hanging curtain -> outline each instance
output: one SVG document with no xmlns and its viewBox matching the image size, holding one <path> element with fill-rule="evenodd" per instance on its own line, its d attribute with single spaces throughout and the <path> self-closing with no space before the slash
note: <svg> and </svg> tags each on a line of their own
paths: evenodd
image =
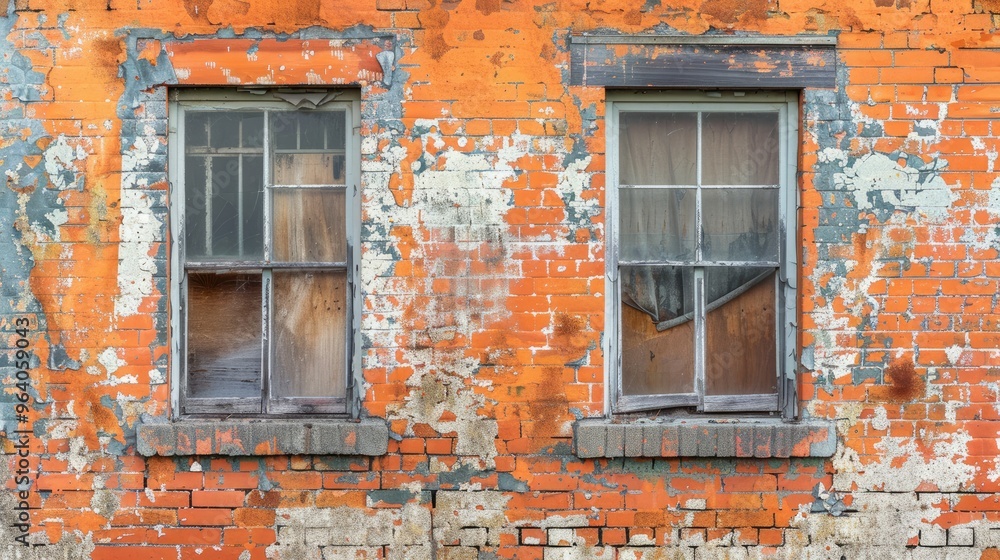
<svg viewBox="0 0 1000 560">
<path fill-rule="evenodd" d="M 684 185 L 692 188 L 650 189 L 620 188 L 620 248 L 622 260 L 695 260 L 695 225 L 697 170 L 697 115 L 693 113 L 623 113 L 621 118 L 619 171 L 621 185 Z M 702 183 L 706 185 L 776 185 L 778 181 L 778 136 L 776 115 L 769 113 L 706 113 L 703 117 L 702 144 Z M 706 260 L 777 261 L 777 189 L 708 189 L 703 189 L 703 250 Z M 646 313 L 660 332 L 692 319 L 694 298 L 691 277 L 681 266 L 623 266 L 620 271 L 623 303 Z M 706 277 L 706 312 L 729 301 L 774 271 L 748 267 L 719 267 Z"/>
</svg>

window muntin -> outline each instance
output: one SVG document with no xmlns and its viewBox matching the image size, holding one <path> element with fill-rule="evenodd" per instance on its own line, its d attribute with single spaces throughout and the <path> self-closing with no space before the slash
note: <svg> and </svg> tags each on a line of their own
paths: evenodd
<svg viewBox="0 0 1000 560">
<path fill-rule="evenodd" d="M 791 117 L 797 109 L 793 94 L 752 94 L 736 100 L 730 92 L 727 99 L 692 95 L 662 96 L 655 102 L 613 101 L 609 113 L 610 192 L 612 253 L 609 262 L 610 293 L 618 295 L 608 304 L 619 329 L 611 348 L 617 368 L 612 395 L 613 411 L 624 412 L 672 407 L 692 407 L 702 411 L 777 411 L 787 397 L 781 393 L 791 369 L 784 351 L 792 327 L 783 306 L 792 300 L 793 288 L 786 275 L 789 257 L 786 221 L 794 218 L 795 193 L 788 183 L 794 176 L 794 123 Z"/>
<path fill-rule="evenodd" d="M 352 234 L 358 221 L 358 103 L 334 100 L 315 110 L 298 110 L 270 95 L 202 92 L 175 92 L 172 119 L 174 138 L 184 139 L 181 146 L 171 145 L 175 172 L 173 224 L 181 233 L 176 253 L 179 330 L 179 404 L 183 413 L 347 413 L 352 371 L 356 300 L 354 278 L 358 247 Z"/>
</svg>

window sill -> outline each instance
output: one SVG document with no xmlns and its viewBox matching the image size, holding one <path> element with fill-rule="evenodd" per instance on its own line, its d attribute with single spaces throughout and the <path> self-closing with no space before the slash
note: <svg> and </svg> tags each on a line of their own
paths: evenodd
<svg viewBox="0 0 1000 560">
<path fill-rule="evenodd" d="M 144 456 L 222 455 L 226 456 L 308 455 L 352 455 L 375 456 L 386 454 L 388 444 L 388 427 L 382 419 L 371 419 L 358 422 L 346 420 L 298 421 L 266 420 L 188 420 L 171 423 L 144 423 L 137 426 L 137 451 Z"/>
<path fill-rule="evenodd" d="M 832 457 L 837 447 L 836 428 L 834 422 L 826 420 L 811 420 L 795 423 L 775 419 L 737 420 L 686 418 L 682 420 L 659 420 L 645 419 L 621 423 L 610 419 L 590 419 L 578 421 L 574 427 L 574 449 L 577 456 L 583 458 L 653 457 L 718 457 L 753 458 Z"/>
</svg>

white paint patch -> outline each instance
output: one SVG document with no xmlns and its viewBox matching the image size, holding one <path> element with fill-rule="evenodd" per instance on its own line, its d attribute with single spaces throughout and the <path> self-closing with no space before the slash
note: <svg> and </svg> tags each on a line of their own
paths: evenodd
<svg viewBox="0 0 1000 560">
<path fill-rule="evenodd" d="M 979 199 L 973 207 L 985 211 L 989 219 L 987 224 L 981 225 L 970 225 L 963 228 L 961 241 L 976 250 L 982 251 L 1000 247 L 1000 238 L 996 224 L 1000 222 L 1000 177 L 992 182 L 989 192 L 984 195 L 980 194 Z"/>
<path fill-rule="evenodd" d="M 117 371 L 119 367 L 126 365 L 125 361 L 118 358 L 116 349 L 111 346 L 98 355 L 98 361 L 105 369 L 109 378 Z"/>
<path fill-rule="evenodd" d="M 885 436 L 875 446 L 879 453 L 878 462 L 866 463 L 852 450 L 845 448 L 839 449 L 833 460 L 834 472 L 834 490 L 850 492 L 914 492 L 924 482 L 933 483 L 943 492 L 955 492 L 971 483 L 976 472 L 976 467 L 963 462 L 968 456 L 968 444 L 972 438 L 966 431 L 959 431 L 953 434 L 924 434 L 925 438 L 938 440 L 934 443 L 932 457 L 926 459 L 914 440 L 909 438 Z"/>
<path fill-rule="evenodd" d="M 945 349 L 945 353 L 947 357 L 950 364 L 954 365 L 958 365 L 962 357 L 964 351 L 963 347 L 957 345 L 953 345 Z"/>
<path fill-rule="evenodd" d="M 923 169 L 917 169 L 893 160 L 883 153 L 871 153 L 863 156 L 843 172 L 835 175 L 834 180 L 837 185 L 852 192 L 858 210 L 872 210 L 878 206 L 887 205 L 902 211 L 913 211 L 920 215 L 935 219 L 944 219 L 952 203 L 959 198 L 937 172 L 946 166 L 945 160 L 936 160 Z"/>
<path fill-rule="evenodd" d="M 115 299 L 115 315 L 120 318 L 137 314 L 143 298 L 153 294 L 153 275 L 157 268 L 152 253 L 154 243 L 163 241 L 163 225 L 152 210 L 153 200 L 141 190 L 149 186 L 147 180 L 139 173 L 152 159 L 160 146 L 155 137 L 137 138 L 130 150 L 122 156 L 121 201 L 122 222 L 120 228 L 119 260 L 117 280 L 119 292 Z"/>
<path fill-rule="evenodd" d="M 61 135 L 45 149 L 43 156 L 45 172 L 48 176 L 51 186 L 57 190 L 81 190 L 83 186 L 83 174 L 77 168 L 76 162 L 85 160 L 87 155 L 80 144 L 75 147 L 68 145 L 65 135 Z"/>
<path fill-rule="evenodd" d="M 874 415 L 871 421 L 871 426 L 875 429 L 881 431 L 887 430 L 891 426 L 887 416 L 887 412 L 883 405 L 879 405 L 874 410 Z"/>
</svg>

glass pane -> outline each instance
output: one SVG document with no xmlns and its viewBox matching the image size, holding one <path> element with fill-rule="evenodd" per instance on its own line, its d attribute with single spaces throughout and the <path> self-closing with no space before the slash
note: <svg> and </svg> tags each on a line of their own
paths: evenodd
<svg viewBox="0 0 1000 560">
<path fill-rule="evenodd" d="M 185 219 L 185 247 L 186 259 L 195 260 L 208 254 L 206 247 L 206 202 L 205 189 L 206 179 L 205 162 L 206 158 L 198 156 L 185 156 Z"/>
<path fill-rule="evenodd" d="M 622 305 L 622 390 L 624 395 L 640 395 L 690 393 L 694 391 L 694 369 L 693 268 L 687 267 L 655 266 L 621 267 L 620 274 Z"/>
<path fill-rule="evenodd" d="M 694 260 L 695 256 L 696 208 L 696 189 L 643 189 L 619 188 L 620 250 L 622 260 Z"/>
<path fill-rule="evenodd" d="M 203 112 L 186 112 L 184 125 L 185 133 L 185 145 L 189 147 L 204 147 L 208 145 L 208 120 L 211 113 Z"/>
<path fill-rule="evenodd" d="M 261 366 L 262 346 L 261 323 L 261 279 L 259 275 L 237 274 L 188 273 L 187 302 L 187 375 L 189 396 L 201 398 L 261 398 Z"/>
<path fill-rule="evenodd" d="M 778 113 L 704 113 L 703 118 L 702 151 L 702 185 L 778 185 L 779 172 L 779 140 Z"/>
<path fill-rule="evenodd" d="M 290 262 L 346 262 L 345 190 L 341 188 L 324 189 L 273 189 L 273 252 L 275 260 Z"/>
<path fill-rule="evenodd" d="M 263 157 L 246 155 L 242 159 L 242 177 L 243 181 L 242 200 L 243 244 L 243 257 L 256 256 L 263 257 L 263 220 L 264 198 Z"/>
<path fill-rule="evenodd" d="M 346 137 L 346 114 L 343 110 L 296 111 L 289 111 L 272 113 L 271 127 L 277 150 L 344 150 Z"/>
<path fill-rule="evenodd" d="M 276 149 L 283 150 L 293 150 L 298 148 L 298 122 L 297 113 L 291 112 L 276 112 L 271 114 L 271 133 Z"/>
<path fill-rule="evenodd" d="M 236 113 L 232 113 L 218 112 L 211 115 L 210 122 L 209 139 L 211 148 L 230 148 L 239 146 L 240 134 L 240 122 L 243 115 Z"/>
<path fill-rule="evenodd" d="M 708 267 L 705 272 L 706 294 L 706 395 L 773 394 L 777 393 L 776 318 L 775 269 L 742 267 Z"/>
<path fill-rule="evenodd" d="M 324 185 L 345 184 L 344 154 L 314 153 L 281 153 L 274 156 L 274 184 L 281 185 Z"/>
<path fill-rule="evenodd" d="M 272 394 L 277 397 L 344 397 L 346 390 L 347 279 L 345 271 L 311 272 L 274 272 L 274 339 L 272 383 Z"/>
<path fill-rule="evenodd" d="M 705 260 L 778 261 L 778 240 L 779 236 L 778 215 L 779 189 L 706 189 L 702 190 L 703 256 Z"/>
<path fill-rule="evenodd" d="M 254 147 L 261 148 L 263 145 L 264 130 L 263 125 L 263 113 L 245 113 L 242 121 L 241 132 L 241 145 L 244 147 Z"/>
<path fill-rule="evenodd" d="M 335 150 L 344 150 L 346 143 L 346 113 L 343 111 L 328 111 L 323 113 L 326 124 L 327 143 L 326 147 Z"/>
<path fill-rule="evenodd" d="M 692 113 L 639 112 L 621 112 L 619 116 L 619 183 L 629 185 L 695 185 L 697 180 L 697 115 Z"/>
<path fill-rule="evenodd" d="M 325 125 L 323 113 L 297 113 L 299 120 L 299 149 L 306 150 L 321 150 L 325 148 Z"/>
<path fill-rule="evenodd" d="M 238 257 L 240 253 L 239 184 L 239 156 L 218 156 L 207 159 L 212 179 L 210 203 L 211 225 L 210 229 L 211 243 L 211 255 L 215 257 Z"/>
</svg>

